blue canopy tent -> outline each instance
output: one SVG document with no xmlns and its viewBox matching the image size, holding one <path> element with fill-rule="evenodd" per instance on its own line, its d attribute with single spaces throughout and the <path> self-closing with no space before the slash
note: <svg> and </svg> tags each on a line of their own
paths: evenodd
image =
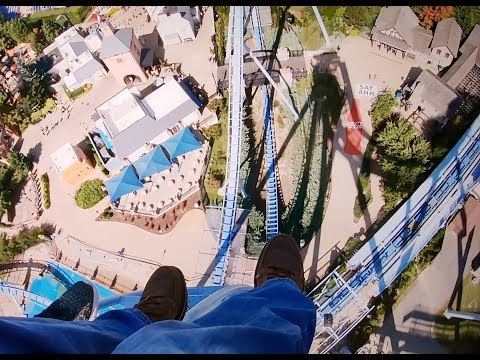
<svg viewBox="0 0 480 360">
<path fill-rule="evenodd" d="M 141 157 L 132 164 L 137 172 L 139 179 L 142 180 L 149 176 L 160 172 L 168 169 L 172 167 L 171 163 L 165 154 L 161 146 L 156 146 L 155 148 L 146 154 Z"/>
<path fill-rule="evenodd" d="M 119 174 L 105 181 L 105 185 L 112 201 L 115 201 L 122 196 L 126 194 L 137 190 L 143 188 L 143 184 L 139 180 L 132 165 L 128 165 L 127 167 L 122 170 Z"/>
<path fill-rule="evenodd" d="M 161 144 L 165 148 L 169 154 L 171 159 L 176 158 L 184 154 L 198 149 L 202 147 L 201 143 L 197 140 L 188 126 L 178 133 Z"/>
</svg>

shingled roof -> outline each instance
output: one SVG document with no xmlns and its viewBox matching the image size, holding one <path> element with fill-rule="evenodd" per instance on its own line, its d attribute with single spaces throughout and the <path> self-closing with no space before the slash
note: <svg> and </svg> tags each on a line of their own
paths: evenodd
<svg viewBox="0 0 480 360">
<path fill-rule="evenodd" d="M 376 20 L 374 28 L 372 30 L 372 39 L 386 43 L 403 50 L 407 50 L 408 47 L 421 52 L 428 53 L 430 44 L 432 39 L 432 32 L 420 26 L 418 18 L 409 6 L 388 6 L 382 8 Z M 387 30 L 389 29 L 395 29 L 402 38 L 403 40 L 395 38 L 381 33 L 381 31 Z"/>
<path fill-rule="evenodd" d="M 462 34 L 462 30 L 454 18 L 449 18 L 440 21 L 437 25 L 435 31 L 431 47 L 433 48 L 445 46 L 447 47 L 454 57 L 457 57 L 461 38 Z"/>
<path fill-rule="evenodd" d="M 130 51 L 130 49 L 133 33 L 133 28 L 124 28 L 116 31 L 113 36 L 108 36 L 103 39 L 100 51 L 99 57 L 102 59 L 108 58 L 117 55 L 125 53 Z"/>
</svg>

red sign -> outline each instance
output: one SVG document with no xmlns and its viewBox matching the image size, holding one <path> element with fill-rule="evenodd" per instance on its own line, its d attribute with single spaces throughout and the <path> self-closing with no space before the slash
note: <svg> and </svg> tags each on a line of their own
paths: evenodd
<svg viewBox="0 0 480 360">
<path fill-rule="evenodd" d="M 353 99 L 350 111 L 347 118 L 346 135 L 346 142 L 344 150 L 346 154 L 355 155 L 362 155 L 361 146 L 361 142 L 363 134 L 363 130 L 362 119 L 359 108 L 359 102 L 357 99 Z"/>
</svg>

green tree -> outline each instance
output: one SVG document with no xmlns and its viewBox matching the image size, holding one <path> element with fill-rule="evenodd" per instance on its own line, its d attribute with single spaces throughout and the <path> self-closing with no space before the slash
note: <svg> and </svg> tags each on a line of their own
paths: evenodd
<svg viewBox="0 0 480 360">
<path fill-rule="evenodd" d="M 8 97 L 8 94 L 2 89 L 0 89 L 0 103 L 3 104 Z"/>
<path fill-rule="evenodd" d="M 0 34 L 0 51 L 7 50 L 11 48 L 15 45 L 15 42 L 9 37 L 3 34 Z"/>
<path fill-rule="evenodd" d="M 222 129 L 221 124 L 214 124 L 216 125 L 212 125 L 207 128 L 203 130 L 204 132 L 205 137 L 211 142 L 219 138 L 222 134 Z"/>
<path fill-rule="evenodd" d="M 20 43 L 25 42 L 30 32 L 30 30 L 26 24 L 25 22 L 20 19 L 16 19 L 6 23 L 6 28 L 5 30 L 7 33 L 15 42 Z"/>
<path fill-rule="evenodd" d="M 13 151 L 9 154 L 7 159 L 10 165 L 10 167 L 14 172 L 12 180 L 16 182 L 16 183 L 20 183 L 24 180 L 28 173 L 33 168 L 33 164 L 31 160 L 25 155 L 19 152 Z"/>
<path fill-rule="evenodd" d="M 2 121 L 6 124 L 10 126 L 19 126 L 25 122 L 26 120 L 27 122 L 29 116 L 23 113 L 23 111 L 18 108 L 14 108 L 14 109 L 10 111 L 2 117 Z"/>
<path fill-rule="evenodd" d="M 53 42 L 56 37 L 62 33 L 63 29 L 63 27 L 58 23 L 54 21 L 50 20 L 43 20 L 42 27 L 41 26 L 44 35 L 46 39 L 49 43 Z"/>
<path fill-rule="evenodd" d="M 391 92 L 386 90 L 378 94 L 378 95 L 372 102 L 371 108 L 370 115 L 372 119 L 374 129 L 379 129 L 385 120 L 389 118 L 392 115 L 394 107 L 398 105 L 397 101 Z"/>
<path fill-rule="evenodd" d="M 369 29 L 372 28 L 379 13 L 381 8 L 380 6 L 347 6 L 343 15 L 345 22 L 349 25 L 354 26 L 357 28 L 368 27 Z"/>
<path fill-rule="evenodd" d="M 83 183 L 77 191 L 75 195 L 75 199 L 76 203 L 80 208 L 87 209 L 92 207 L 102 200 L 105 197 L 106 193 L 103 187 L 103 183 L 98 179 L 93 179 L 95 180 L 90 180 Z"/>
<path fill-rule="evenodd" d="M 463 31 L 462 38 L 466 38 L 470 33 L 476 24 L 480 24 L 480 6 L 454 6 L 455 18 L 458 23 Z"/>
<path fill-rule="evenodd" d="M 409 195 L 416 187 L 422 178 L 422 174 L 426 171 L 426 166 L 432 155 L 432 148 L 430 142 L 419 136 L 415 129 L 404 118 L 397 121 L 387 121 L 384 129 L 376 135 L 374 140 L 377 146 L 379 156 L 378 161 L 383 174 L 383 182 L 384 198 L 386 203 L 387 211 L 392 209 L 401 199 Z"/>
<path fill-rule="evenodd" d="M 11 237 L 7 237 L 4 233 L 0 239 L 0 263 L 9 263 L 13 261 L 15 256 L 20 254 L 29 248 L 42 242 L 43 236 L 48 235 L 48 231 L 46 225 L 35 227 L 22 229 L 18 234 Z"/>
<path fill-rule="evenodd" d="M 261 242 L 264 237 L 265 227 L 265 215 L 261 212 L 257 210 L 255 206 L 253 206 L 249 214 L 249 218 L 247 236 L 247 241 L 250 242 L 257 243 Z"/>
</svg>

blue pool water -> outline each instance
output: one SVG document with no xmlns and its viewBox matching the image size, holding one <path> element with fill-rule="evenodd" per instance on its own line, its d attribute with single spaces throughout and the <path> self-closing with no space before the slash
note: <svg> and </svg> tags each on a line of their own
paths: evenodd
<svg viewBox="0 0 480 360">
<path fill-rule="evenodd" d="M 84 276 L 55 262 L 48 262 L 48 272 L 43 277 L 37 276 L 32 282 L 30 286 L 30 292 L 36 294 L 52 301 L 56 300 L 58 298 L 70 287 L 75 283 L 82 280 L 87 280 Z M 99 299 L 102 299 L 117 295 L 118 293 L 94 281 L 87 279 L 94 284 L 98 291 Z M 43 307 L 30 301 L 26 305 L 26 309 L 25 313 L 30 317 L 34 316 L 43 310 Z M 99 312 L 100 314 L 110 310 L 110 307 Z"/>
</svg>

